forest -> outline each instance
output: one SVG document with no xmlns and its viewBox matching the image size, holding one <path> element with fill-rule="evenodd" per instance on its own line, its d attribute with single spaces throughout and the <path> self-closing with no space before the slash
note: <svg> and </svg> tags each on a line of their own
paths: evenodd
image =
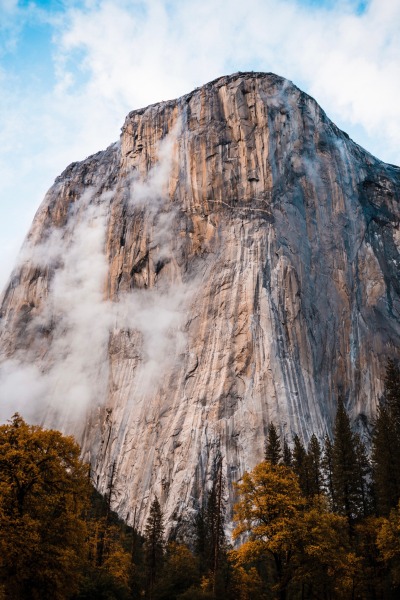
<svg viewBox="0 0 400 600">
<path fill-rule="evenodd" d="M 111 468 L 106 495 L 102 496 L 92 486 L 90 468 L 80 460 L 80 449 L 73 438 L 28 423 L 18 414 L 0 428 L 0 600 L 129 600 L 144 598 L 148 600 L 296 600 L 315 599 L 388 600 L 400 597 L 400 372 L 395 362 L 389 361 L 386 368 L 385 389 L 379 404 L 376 419 L 366 440 L 352 430 L 344 399 L 339 397 L 332 436 L 320 441 L 314 434 L 306 448 L 297 435 L 291 440 L 281 439 L 277 425 L 269 423 L 264 460 L 236 484 L 237 501 L 233 510 L 234 531 L 232 539 L 227 538 L 225 525 L 232 516 L 227 514 L 223 458 L 218 452 L 213 463 L 212 483 L 195 517 L 189 517 L 166 539 L 166 523 L 159 500 L 153 497 L 145 529 L 140 531 L 121 520 L 112 509 L 115 487 L 115 464 Z"/>
</svg>

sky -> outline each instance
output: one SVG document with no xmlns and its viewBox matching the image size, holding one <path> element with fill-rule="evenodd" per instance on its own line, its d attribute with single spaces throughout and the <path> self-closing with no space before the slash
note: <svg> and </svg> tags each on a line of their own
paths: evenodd
<svg viewBox="0 0 400 600">
<path fill-rule="evenodd" d="M 177 97 L 219 76 L 239 71 L 263 71 L 276 73 L 289 79 L 316 99 L 331 119 L 358 143 L 382 160 L 400 165 L 400 0 L 160 0 L 54 0 L 32 1 L 0 0 L 0 289 L 6 284 L 22 242 L 48 188 L 69 163 L 80 160 L 116 141 L 127 112 L 152 103 Z"/>
</svg>

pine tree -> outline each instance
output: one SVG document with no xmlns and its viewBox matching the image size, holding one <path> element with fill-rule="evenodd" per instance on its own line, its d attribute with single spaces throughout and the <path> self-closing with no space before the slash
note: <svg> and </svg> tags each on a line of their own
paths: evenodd
<svg viewBox="0 0 400 600">
<path fill-rule="evenodd" d="M 333 446 L 330 437 L 326 434 L 324 442 L 324 450 L 323 455 L 321 461 L 321 466 L 323 481 L 323 487 L 326 494 L 328 498 L 331 509 L 335 512 L 336 510 L 336 502 L 333 479 Z"/>
<path fill-rule="evenodd" d="M 160 504 L 157 497 L 155 497 L 150 508 L 150 513 L 145 528 L 144 558 L 147 580 L 147 596 L 150 600 L 153 596 L 153 591 L 155 583 L 162 569 L 164 552 L 164 532 L 163 517 Z"/>
<path fill-rule="evenodd" d="M 226 543 L 224 530 L 225 512 L 225 506 L 223 496 L 224 492 L 223 463 L 221 454 L 218 452 L 214 463 L 213 484 L 209 500 L 208 511 L 208 521 L 211 533 L 211 551 L 212 564 L 211 571 L 213 575 L 213 594 L 216 595 L 217 588 L 220 588 L 219 576 L 221 565 L 225 558 L 226 548 Z"/>
<path fill-rule="evenodd" d="M 400 370 L 393 360 L 389 359 L 386 367 L 385 384 L 385 396 L 386 402 L 390 410 L 397 435 L 400 436 Z"/>
<path fill-rule="evenodd" d="M 224 495 L 225 483 L 223 475 L 223 458 L 218 450 L 213 461 L 211 476 L 212 480 L 212 486 L 205 498 L 205 502 L 199 511 L 195 520 L 195 553 L 199 560 L 201 573 L 206 577 L 209 577 L 212 582 L 213 591 L 215 596 L 216 587 L 220 587 L 221 581 L 220 572 L 226 562 L 226 541 L 224 529 L 225 521 L 225 504 Z"/>
<path fill-rule="evenodd" d="M 285 438 L 283 444 L 283 452 L 282 463 L 283 465 L 288 467 L 292 467 L 293 461 L 292 451 L 291 451 L 290 447 L 287 442 Z"/>
<path fill-rule="evenodd" d="M 360 516 L 362 503 L 361 494 L 357 473 L 357 459 L 355 445 L 355 439 L 351 430 L 349 418 L 344 406 L 342 399 L 339 399 L 334 429 L 334 437 L 332 459 L 333 472 L 332 476 L 336 508 L 337 513 L 346 516 L 350 525 Z"/>
<path fill-rule="evenodd" d="M 397 506 L 400 496 L 400 373 L 394 362 L 389 360 L 386 371 L 384 395 L 379 404 L 378 413 L 373 433 L 373 444 L 372 453 L 374 489 L 378 513 L 382 515 L 389 515 L 391 509 Z"/>
<path fill-rule="evenodd" d="M 354 437 L 356 460 L 356 475 L 360 496 L 361 503 L 360 507 L 362 516 L 365 517 L 372 513 L 373 503 L 371 489 L 372 469 L 365 445 L 359 435 L 355 433 Z"/>
<path fill-rule="evenodd" d="M 280 438 L 276 428 L 274 424 L 270 423 L 268 427 L 267 434 L 267 438 L 265 446 L 265 460 L 269 461 L 273 465 L 279 465 L 282 455 L 282 451 L 281 447 Z"/>
<path fill-rule="evenodd" d="M 307 458 L 309 478 L 310 496 L 319 495 L 322 491 L 321 457 L 321 447 L 317 438 L 314 433 L 311 437 L 308 448 Z"/>
<path fill-rule="evenodd" d="M 310 488 L 310 481 L 309 462 L 307 453 L 305 448 L 298 435 L 296 434 L 294 437 L 293 460 L 293 469 L 297 476 L 299 481 L 301 491 L 306 498 L 310 498 L 312 496 Z"/>
<path fill-rule="evenodd" d="M 107 488 L 106 502 L 105 502 L 103 518 L 99 522 L 102 526 L 99 535 L 96 552 L 96 563 L 98 567 L 102 566 L 107 554 L 107 543 L 108 531 L 110 526 L 111 506 L 112 501 L 115 490 L 115 485 L 116 461 L 112 463 L 109 481 Z"/>
<path fill-rule="evenodd" d="M 194 551 L 199 562 L 199 566 L 202 573 L 207 571 L 209 567 L 209 533 L 207 527 L 207 504 L 202 505 L 196 514 L 194 520 Z M 206 564 L 208 568 L 204 568 Z"/>
<path fill-rule="evenodd" d="M 388 516 L 392 508 L 396 507 L 399 499 L 399 474 L 398 449 L 395 428 L 394 429 L 389 408 L 383 403 L 378 410 L 378 414 L 373 433 L 373 447 L 372 452 L 374 489 L 378 513 L 382 515 Z"/>
</svg>

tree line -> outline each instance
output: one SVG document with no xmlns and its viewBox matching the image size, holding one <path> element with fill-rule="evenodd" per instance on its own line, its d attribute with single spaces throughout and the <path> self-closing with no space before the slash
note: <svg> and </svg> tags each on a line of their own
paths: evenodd
<svg viewBox="0 0 400 600">
<path fill-rule="evenodd" d="M 153 498 L 145 527 L 142 532 L 122 521 L 111 509 L 115 491 L 115 464 L 111 465 L 106 493 L 103 497 L 92 487 L 89 467 L 81 461 L 79 447 L 72 438 L 55 431 L 29 425 L 17 414 L 6 424 L 0 427 L 0 600 L 124 600 L 144 598 L 148 600 L 274 600 L 334 599 L 389 600 L 400 597 L 400 373 L 394 362 L 388 361 L 384 388 L 368 447 L 352 428 L 343 399 L 339 399 L 332 435 L 320 440 L 314 434 L 306 447 L 296 434 L 291 441 L 284 438 L 272 422 L 268 427 L 264 460 L 242 478 L 236 487 L 237 502 L 234 508 L 233 542 L 225 535 L 226 523 L 225 484 L 222 455 L 217 451 L 213 460 L 211 484 L 194 518 L 188 518 L 185 527 L 165 538 L 165 521 L 159 499 Z"/>
</svg>

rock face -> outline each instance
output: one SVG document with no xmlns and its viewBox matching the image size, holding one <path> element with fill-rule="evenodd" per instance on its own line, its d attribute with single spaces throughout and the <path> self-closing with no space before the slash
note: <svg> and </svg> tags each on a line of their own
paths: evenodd
<svg viewBox="0 0 400 600">
<path fill-rule="evenodd" d="M 15 407 L 36 419 L 75 434 L 91 464 L 100 491 L 106 488 L 111 465 L 115 463 L 117 475 L 115 506 L 123 516 L 142 524 L 155 493 L 160 499 L 171 524 L 187 506 L 194 507 L 206 487 L 216 452 L 222 452 L 230 506 L 233 501 L 233 482 L 262 458 L 266 427 L 273 420 L 289 441 L 296 432 L 307 442 L 312 432 L 322 435 L 331 429 L 338 393 L 342 394 L 356 426 L 367 427 L 380 393 L 386 357 L 398 355 L 400 335 L 399 224 L 400 168 L 382 163 L 354 143 L 328 119 L 316 102 L 286 80 L 272 74 L 246 73 L 223 77 L 179 99 L 136 110 L 127 116 L 119 142 L 80 163 L 71 164 L 54 183 L 38 212 L 2 302 L 0 391 L 3 406 Z"/>
</svg>

